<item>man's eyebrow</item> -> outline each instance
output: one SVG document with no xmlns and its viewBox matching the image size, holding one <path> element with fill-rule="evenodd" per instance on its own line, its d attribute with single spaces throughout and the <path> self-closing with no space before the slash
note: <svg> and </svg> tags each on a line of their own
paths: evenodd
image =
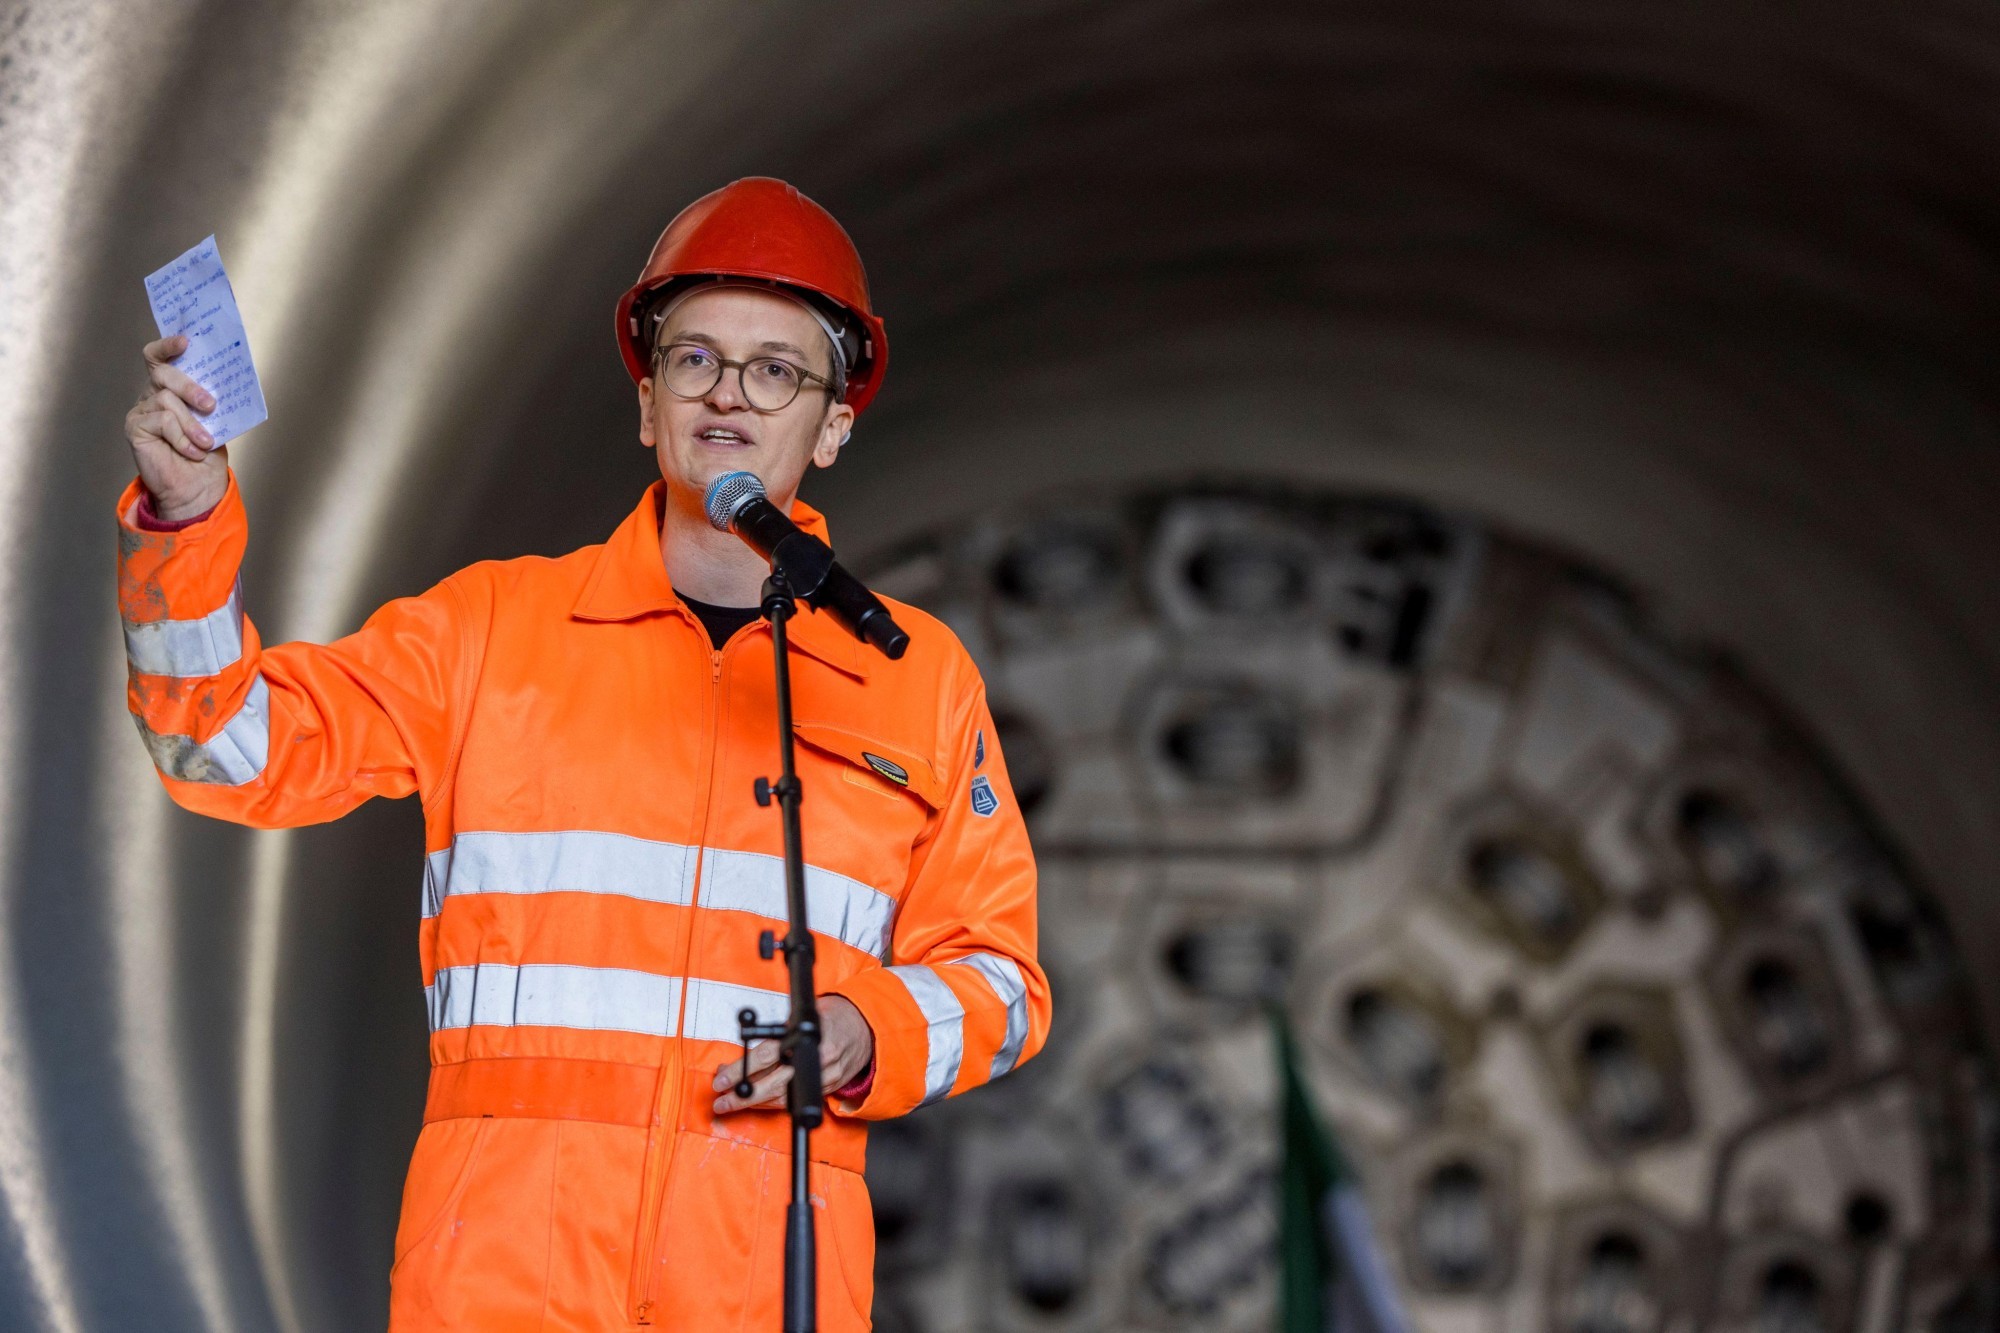
<svg viewBox="0 0 2000 1333">
<path fill-rule="evenodd" d="M 697 342 L 712 347 L 718 345 L 720 340 L 710 334 L 698 331 L 688 330 L 662 336 L 661 346 L 682 342 Z M 803 361 L 810 359 L 804 349 L 795 344 L 780 340 L 767 340 L 757 344 L 759 351 L 772 352 L 789 352 Z"/>
</svg>

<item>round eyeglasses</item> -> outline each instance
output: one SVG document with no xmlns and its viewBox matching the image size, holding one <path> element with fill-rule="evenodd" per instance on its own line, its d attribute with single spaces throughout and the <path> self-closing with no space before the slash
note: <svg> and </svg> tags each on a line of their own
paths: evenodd
<svg viewBox="0 0 2000 1333">
<path fill-rule="evenodd" d="M 789 406 L 808 382 L 834 393 L 833 381 L 778 357 L 763 357 L 740 361 L 723 358 L 702 345 L 690 343 L 671 343 L 655 350 L 655 365 L 662 365 L 660 379 L 666 389 L 678 397 L 691 400 L 705 397 L 715 388 L 726 368 L 738 370 L 739 388 L 745 401 L 758 411 L 777 412 Z"/>
</svg>

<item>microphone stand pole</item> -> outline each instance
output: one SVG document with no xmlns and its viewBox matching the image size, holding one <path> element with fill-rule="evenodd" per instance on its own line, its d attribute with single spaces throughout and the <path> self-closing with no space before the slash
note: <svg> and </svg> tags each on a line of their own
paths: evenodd
<svg viewBox="0 0 2000 1333">
<path fill-rule="evenodd" d="M 816 1333 L 815 1227 L 808 1180 L 810 1134 L 824 1118 L 819 1016 L 814 985 L 814 946 L 807 924 L 800 814 L 802 787 L 795 768 L 787 630 L 787 622 L 796 612 L 796 601 L 782 574 L 775 570 L 764 586 L 760 609 L 772 628 L 781 769 L 777 782 L 758 777 L 754 790 L 758 804 L 768 807 L 775 797 L 782 817 L 788 930 L 781 944 L 768 929 L 760 934 L 759 953 L 768 960 L 782 950 L 789 969 L 790 1015 L 784 1024 L 760 1024 L 756 1010 L 745 1007 L 738 1015 L 746 1071 L 751 1041 L 770 1038 L 779 1042 L 779 1061 L 793 1068 L 786 1097 L 792 1132 L 792 1190 L 786 1218 L 782 1333 Z M 735 1094 L 746 1098 L 753 1090 L 747 1076 L 736 1083 Z"/>
</svg>

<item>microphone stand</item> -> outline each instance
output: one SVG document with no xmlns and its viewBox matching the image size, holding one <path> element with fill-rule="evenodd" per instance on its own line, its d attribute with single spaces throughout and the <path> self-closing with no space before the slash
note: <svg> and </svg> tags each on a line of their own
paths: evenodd
<svg viewBox="0 0 2000 1333">
<path fill-rule="evenodd" d="M 816 1270 L 815 1227 L 808 1178 L 810 1133 L 824 1121 L 820 1028 L 813 977 L 815 954 L 807 923 L 800 815 L 802 785 L 796 772 L 786 623 L 796 612 L 796 600 L 783 575 L 775 569 L 763 587 L 761 610 L 772 629 L 781 769 L 776 783 L 760 776 L 753 790 L 760 807 L 777 801 L 782 817 L 788 929 L 781 944 L 767 928 L 760 936 L 759 952 L 766 960 L 783 951 L 789 970 L 790 1014 L 783 1024 L 760 1024 L 756 1010 L 746 1007 L 738 1015 L 746 1072 L 751 1041 L 769 1039 L 779 1041 L 779 1061 L 794 1070 L 785 1094 L 792 1132 L 792 1188 L 786 1218 L 782 1333 L 816 1333 Z M 749 1097 L 753 1087 L 746 1075 L 735 1086 L 736 1096 Z"/>
</svg>

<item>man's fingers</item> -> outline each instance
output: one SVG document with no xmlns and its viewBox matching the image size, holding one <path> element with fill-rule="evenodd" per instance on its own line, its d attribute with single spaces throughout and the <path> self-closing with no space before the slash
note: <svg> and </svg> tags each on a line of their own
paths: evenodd
<svg viewBox="0 0 2000 1333">
<path fill-rule="evenodd" d="M 206 456 L 209 446 L 205 439 L 207 432 L 202 432 L 203 439 L 197 439 L 193 437 L 187 424 L 178 413 L 169 411 L 164 413 L 161 434 L 181 455 L 193 461 L 200 461 Z"/>
<path fill-rule="evenodd" d="M 776 1063 L 779 1051 L 777 1042 L 767 1039 L 752 1045 L 749 1053 L 748 1074 L 753 1077 Z M 745 1076 L 745 1063 L 740 1058 L 724 1064 L 717 1072 L 712 1082 L 712 1090 L 719 1092 L 732 1086 Z"/>
<path fill-rule="evenodd" d="M 839 1088 L 861 1073 L 873 1054 L 872 1034 L 852 1003 L 838 997 L 829 997 L 819 1055 L 826 1088 Z M 751 1047 L 748 1063 L 752 1086 L 749 1098 L 736 1097 L 734 1087 L 744 1077 L 742 1060 L 730 1061 L 718 1069 L 712 1081 L 712 1090 L 719 1094 L 713 1106 L 717 1114 L 775 1102 L 789 1084 L 793 1071 L 789 1065 L 778 1066 L 779 1043 L 766 1039 Z"/>
<path fill-rule="evenodd" d="M 201 461 L 209 451 L 190 439 L 180 419 L 172 411 L 156 410 L 134 417 L 133 424 L 139 431 L 142 439 L 148 436 L 162 440 L 178 453 L 192 461 Z"/>
<path fill-rule="evenodd" d="M 861 1074 L 869 1065 L 874 1053 L 873 1033 L 865 1018 L 849 999 L 838 995 L 822 996 L 822 1010 L 826 1035 L 823 1047 L 826 1084 L 829 1089 L 839 1088 Z"/>
<path fill-rule="evenodd" d="M 168 412 L 179 422 L 184 436 L 205 451 L 214 447 L 214 438 L 205 425 L 201 423 L 191 407 L 174 390 L 163 388 L 155 393 L 155 403 L 157 408 Z"/>
<path fill-rule="evenodd" d="M 853 1046 L 838 1041 L 830 1035 L 821 1043 L 821 1062 L 823 1082 L 829 1090 L 840 1086 L 859 1068 Z"/>
<path fill-rule="evenodd" d="M 149 372 L 152 383 L 157 389 L 172 392 L 183 402 L 198 412 L 211 412 L 216 405 L 212 395 L 190 376 L 171 365 L 151 363 Z"/>
<path fill-rule="evenodd" d="M 776 1101 L 790 1081 L 794 1070 L 789 1065 L 772 1068 L 753 1080 L 751 1095 L 747 1098 L 738 1098 L 733 1091 L 718 1098 L 713 1107 L 715 1114 L 723 1114 L 736 1110 L 764 1105 Z"/>
<path fill-rule="evenodd" d="M 795 1072 L 791 1065 L 783 1065 L 765 1070 L 753 1076 L 751 1093 L 748 1098 L 739 1098 L 734 1091 L 740 1061 L 725 1065 L 726 1083 L 719 1074 L 715 1090 L 723 1094 L 717 1097 L 713 1105 L 714 1114 L 725 1114 L 738 1110 L 774 1104 L 781 1099 Z M 839 1054 L 823 1053 L 822 1072 L 825 1087 L 830 1090 L 843 1086 L 861 1072 L 863 1063 L 856 1058 L 856 1052 L 850 1049 Z"/>
<path fill-rule="evenodd" d="M 183 335 L 172 335 L 146 343 L 143 350 L 145 359 L 149 365 L 160 365 L 172 360 L 185 352 L 189 340 Z"/>
<path fill-rule="evenodd" d="M 824 1063 L 824 1082 L 829 1091 L 843 1086 L 861 1073 L 867 1063 L 855 1048 L 843 1048 L 836 1057 L 827 1059 Z"/>
</svg>

